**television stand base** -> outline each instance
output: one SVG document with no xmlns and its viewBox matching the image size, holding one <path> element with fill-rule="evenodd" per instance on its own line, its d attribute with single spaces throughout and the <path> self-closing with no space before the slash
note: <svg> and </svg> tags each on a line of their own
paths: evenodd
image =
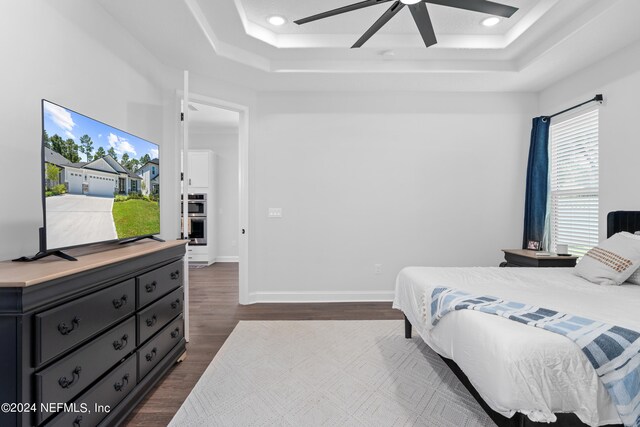
<svg viewBox="0 0 640 427">
<path fill-rule="evenodd" d="M 165 242 L 165 240 L 159 238 L 154 236 L 140 236 L 142 237 L 137 237 L 121 241 L 119 244 L 126 244 L 136 242 L 145 239 L 149 239 L 161 242 Z"/>
<path fill-rule="evenodd" d="M 24 256 L 17 259 L 11 260 L 14 262 L 30 262 L 34 261 L 50 256 L 56 256 L 69 261 L 77 261 L 77 258 L 69 255 L 59 250 L 53 251 L 42 251 L 38 253 L 32 257 L 28 257 Z"/>
</svg>

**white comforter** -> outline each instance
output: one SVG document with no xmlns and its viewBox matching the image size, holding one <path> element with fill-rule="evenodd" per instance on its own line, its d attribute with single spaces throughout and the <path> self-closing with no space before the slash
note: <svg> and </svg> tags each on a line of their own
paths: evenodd
<svg viewBox="0 0 640 427">
<path fill-rule="evenodd" d="M 573 412 L 585 423 L 591 426 L 621 423 L 616 410 L 593 368 L 577 345 L 564 336 L 477 311 L 462 310 L 449 313 L 433 328 L 430 323 L 429 304 L 423 305 L 425 293 L 430 297 L 433 288 L 443 286 L 535 305 L 601 321 L 640 331 L 640 286 L 629 285 L 615 286 L 598 286 L 574 275 L 571 268 L 494 268 L 488 267 L 462 268 L 409 267 L 402 270 L 397 277 L 395 299 L 392 307 L 402 310 L 427 344 L 440 354 L 455 361 L 491 408 L 510 418 L 516 411 L 524 413 L 533 421 L 551 422 L 556 420 L 554 413 Z"/>
</svg>

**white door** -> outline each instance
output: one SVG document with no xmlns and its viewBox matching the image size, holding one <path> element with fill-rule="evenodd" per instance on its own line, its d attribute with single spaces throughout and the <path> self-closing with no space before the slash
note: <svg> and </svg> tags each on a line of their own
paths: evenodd
<svg viewBox="0 0 640 427">
<path fill-rule="evenodd" d="M 189 166 L 189 187 L 208 188 L 209 186 L 209 156 L 207 152 L 190 151 L 188 154 Z"/>
</svg>

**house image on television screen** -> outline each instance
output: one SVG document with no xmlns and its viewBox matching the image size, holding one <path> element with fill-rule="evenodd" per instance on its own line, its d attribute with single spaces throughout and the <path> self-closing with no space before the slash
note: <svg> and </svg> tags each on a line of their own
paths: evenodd
<svg viewBox="0 0 640 427">
<path fill-rule="evenodd" d="M 44 130 L 43 135 L 43 161 L 45 208 L 45 222 L 47 250 L 156 234 L 160 232 L 159 188 L 160 171 L 158 146 L 150 142 L 47 101 L 43 101 Z"/>
<path fill-rule="evenodd" d="M 141 192 L 143 177 L 125 168 L 109 155 L 87 162 L 72 163 L 60 154 L 48 148 L 45 148 L 45 164 L 53 165 L 59 169 L 58 179 L 48 183 L 51 188 L 64 183 L 66 193 L 102 197 L 113 197 L 118 194 L 124 195 Z"/>
<path fill-rule="evenodd" d="M 159 160 L 156 158 L 150 160 L 142 166 L 136 171 L 142 176 L 142 182 L 144 183 L 142 193 L 146 195 L 151 194 L 159 194 L 159 177 L 160 173 L 159 164 Z"/>
</svg>

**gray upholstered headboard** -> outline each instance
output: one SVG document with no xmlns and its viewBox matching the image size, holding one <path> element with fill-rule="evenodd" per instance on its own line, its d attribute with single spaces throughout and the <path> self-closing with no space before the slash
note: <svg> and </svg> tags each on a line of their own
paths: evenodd
<svg viewBox="0 0 640 427">
<path fill-rule="evenodd" d="M 625 231 L 633 233 L 640 230 L 640 211 L 615 211 L 609 213 L 607 216 L 607 238 L 618 232 Z"/>
</svg>

